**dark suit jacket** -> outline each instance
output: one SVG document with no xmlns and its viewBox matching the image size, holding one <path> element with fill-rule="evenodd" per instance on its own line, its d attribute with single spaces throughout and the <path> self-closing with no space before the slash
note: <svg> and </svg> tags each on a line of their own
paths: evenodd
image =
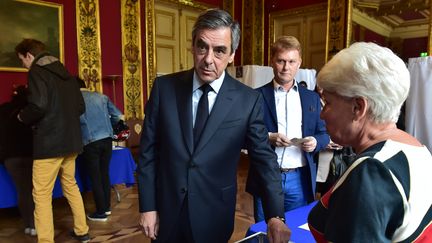
<svg viewBox="0 0 432 243">
<path fill-rule="evenodd" d="M 315 192 L 317 166 L 314 160 L 314 154 L 326 147 L 329 142 L 329 137 L 326 131 L 324 121 L 320 119 L 320 114 L 321 108 L 320 99 L 318 94 L 302 86 L 298 85 L 302 109 L 302 133 L 303 137 L 312 136 L 317 140 L 317 146 L 313 152 L 303 152 L 303 156 L 306 158 L 310 172 L 310 184 L 312 193 L 309 197 L 309 200 L 313 200 Z M 264 112 L 264 121 L 269 132 L 278 132 L 277 117 L 273 81 L 272 81 L 257 89 L 264 97 L 262 104 Z M 257 196 L 261 195 L 259 191 L 250 179 L 256 176 L 257 171 L 252 168 L 249 171 L 247 186 L 247 191 Z"/>
<path fill-rule="evenodd" d="M 159 241 L 163 243 L 177 225 L 179 215 L 185 195 L 188 195 L 189 214 L 193 236 L 196 242 L 228 242 L 233 230 L 237 187 L 236 173 L 241 147 L 246 146 L 255 166 L 261 171 L 256 178 L 266 193 L 263 201 L 267 203 L 265 209 L 266 217 L 283 216 L 283 197 L 279 171 L 275 154 L 268 142 L 268 134 L 263 121 L 263 114 L 260 94 L 226 74 L 224 80 L 198 145 L 195 149 L 193 144 L 192 109 L 192 90 L 193 70 L 161 76 L 155 80 L 149 100 L 146 105 L 144 122 L 140 148 L 140 156 L 137 170 L 139 189 L 140 212 L 158 211 L 160 219 Z"/>
</svg>

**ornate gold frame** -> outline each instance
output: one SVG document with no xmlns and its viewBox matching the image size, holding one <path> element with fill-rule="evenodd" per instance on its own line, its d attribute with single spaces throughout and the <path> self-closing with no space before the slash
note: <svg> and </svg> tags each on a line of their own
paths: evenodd
<svg viewBox="0 0 432 243">
<path fill-rule="evenodd" d="M 64 62 L 64 42 L 63 15 L 63 5 L 61 4 L 50 2 L 35 0 L 14 0 L 17 2 L 21 2 L 26 4 L 35 5 L 56 9 L 58 21 L 56 25 L 58 30 L 58 36 L 57 36 L 59 43 L 58 48 L 59 55 L 58 57 L 63 64 Z M 32 35 L 28 37 L 29 33 L 34 33 L 35 26 L 31 24 L 23 23 L 19 33 L 18 37 L 15 41 L 14 45 L 18 44 L 22 39 L 23 37 L 28 38 L 33 38 L 38 39 L 42 41 L 48 39 L 47 33 L 38 33 L 37 36 Z M 21 67 L 20 61 L 18 66 L 0 66 L 0 71 L 23 72 L 29 71 L 25 68 Z M 3 9 L 6 11 L 11 11 L 14 15 L 19 14 L 24 16 L 28 16 L 29 12 L 35 10 L 26 10 L 26 8 L 20 7 L 20 9 Z M 13 45 L 10 49 L 7 45 L 5 50 L 0 50 L 0 52 L 3 51 L 6 56 L 9 52 L 14 52 Z M 40 12 L 39 14 L 40 18 L 30 20 L 36 22 L 42 22 L 46 16 L 42 16 Z M 9 26 L 11 31 L 14 32 L 18 31 L 17 29 L 13 29 L 13 27 Z M 13 23 L 18 20 L 14 18 L 11 20 Z M 2 33 L 2 35 L 8 35 L 8 33 Z M 25 32 L 30 29 L 32 31 Z M 18 58 L 15 59 L 19 62 Z M 0 40 L 2 40 L 1 36 Z M 11 36 L 8 37 L 11 38 Z M 49 48 L 49 46 L 46 47 Z"/>
</svg>

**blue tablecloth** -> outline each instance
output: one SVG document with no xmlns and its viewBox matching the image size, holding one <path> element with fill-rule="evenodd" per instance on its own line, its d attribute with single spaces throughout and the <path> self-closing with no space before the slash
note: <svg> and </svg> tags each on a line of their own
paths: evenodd
<svg viewBox="0 0 432 243">
<path fill-rule="evenodd" d="M 286 223 L 292 232 L 291 238 L 290 240 L 295 243 L 314 243 L 315 241 L 310 231 L 298 227 L 307 223 L 307 218 L 309 213 L 313 206 L 315 206 L 316 202 L 309 204 L 309 205 L 292 210 L 285 213 Z M 258 232 L 267 232 L 267 226 L 264 220 L 251 226 L 248 230 L 246 236 L 252 235 Z M 246 241 L 246 242 L 250 243 L 259 241 L 250 239 L 252 240 Z M 264 241 L 267 242 L 269 241 Z"/>
<path fill-rule="evenodd" d="M 134 172 L 136 167 L 136 165 L 129 149 L 121 147 L 115 147 L 113 150 L 110 166 L 110 181 L 112 185 L 119 184 L 125 184 L 128 186 L 135 184 Z M 0 208 L 13 207 L 17 205 L 17 195 L 14 183 L 5 168 L 3 164 L 0 164 Z M 77 183 L 81 191 L 85 191 L 90 190 L 90 181 L 82 165 L 78 159 L 76 166 L 76 176 Z M 59 179 L 57 179 L 53 191 L 53 197 L 57 198 L 63 196 Z"/>
</svg>

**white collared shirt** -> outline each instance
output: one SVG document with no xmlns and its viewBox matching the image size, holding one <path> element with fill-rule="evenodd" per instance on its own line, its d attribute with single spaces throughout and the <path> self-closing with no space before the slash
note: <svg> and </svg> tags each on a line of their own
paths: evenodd
<svg viewBox="0 0 432 243">
<path fill-rule="evenodd" d="M 289 139 L 296 138 L 302 138 L 302 110 L 299 92 L 297 83 L 294 81 L 293 87 L 286 92 L 276 81 L 273 81 L 274 86 L 276 110 L 278 125 L 278 133 L 286 135 Z M 276 147 L 275 151 L 278 157 L 278 163 L 281 168 L 295 168 L 305 166 L 306 162 L 301 147 L 295 145 L 287 147 Z"/>
<path fill-rule="evenodd" d="M 195 125 L 196 114 L 197 112 L 197 107 L 200 99 L 203 93 L 199 88 L 203 84 L 199 81 L 197 76 L 195 72 L 194 71 L 193 79 L 193 83 L 192 104 L 193 126 Z M 213 90 L 209 91 L 208 96 L 209 109 L 209 113 L 210 115 L 216 99 L 223 82 L 225 75 L 225 71 L 224 71 L 221 76 L 217 79 L 209 83 Z"/>
</svg>

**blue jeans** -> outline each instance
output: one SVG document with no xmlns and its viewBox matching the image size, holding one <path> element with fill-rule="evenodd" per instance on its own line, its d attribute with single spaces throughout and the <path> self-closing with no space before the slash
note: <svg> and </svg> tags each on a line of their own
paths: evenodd
<svg viewBox="0 0 432 243">
<path fill-rule="evenodd" d="M 308 204 L 309 199 L 312 195 L 310 182 L 309 169 L 308 165 L 303 167 L 298 168 L 294 171 L 286 172 L 281 172 L 282 187 L 284 195 L 284 208 L 285 212 Z M 255 222 L 263 221 L 265 219 L 262 204 L 261 198 L 254 195 L 254 214 Z"/>
</svg>

